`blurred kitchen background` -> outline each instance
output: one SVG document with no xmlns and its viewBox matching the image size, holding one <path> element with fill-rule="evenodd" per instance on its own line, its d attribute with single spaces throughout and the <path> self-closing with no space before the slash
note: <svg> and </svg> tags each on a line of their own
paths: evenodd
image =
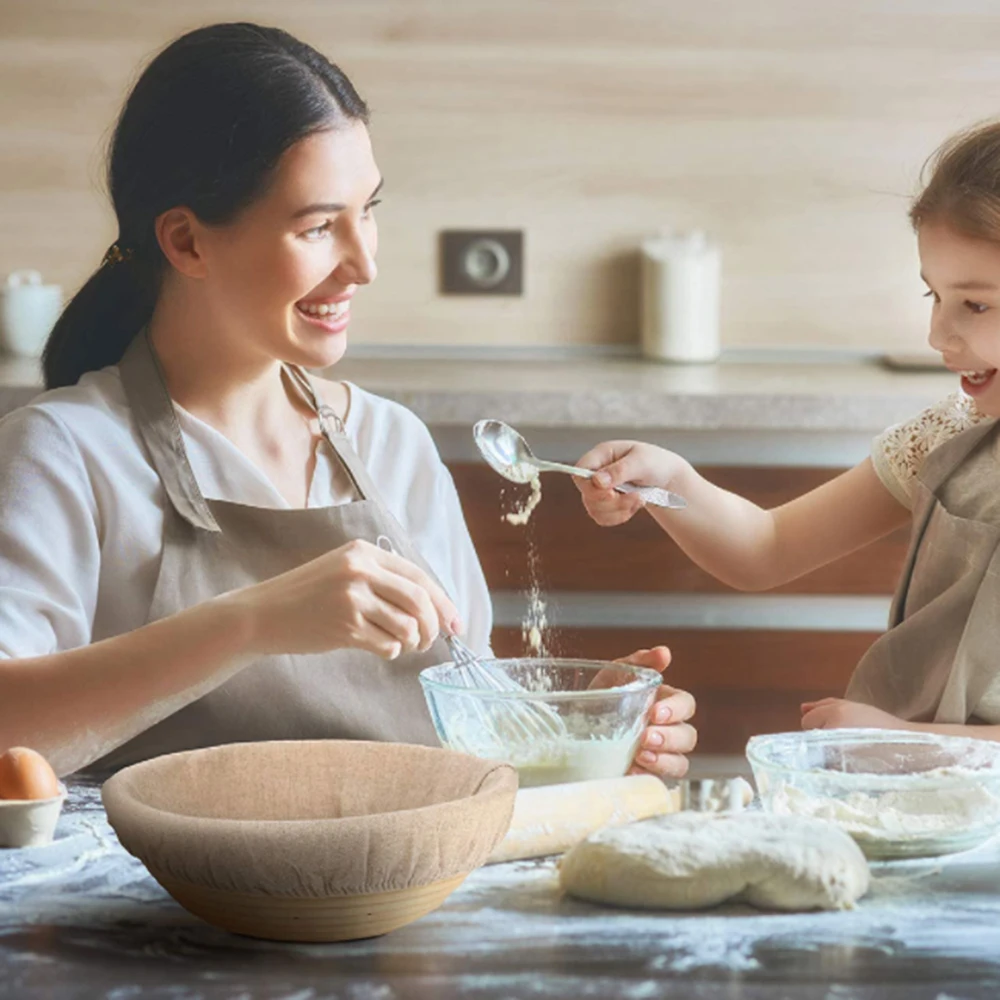
<svg viewBox="0 0 1000 1000">
<path fill-rule="evenodd" d="M 355 337 L 372 344 L 631 346 L 638 330 L 636 243 L 661 226 L 706 228 L 724 247 L 723 337 L 726 346 L 910 346 L 919 342 L 924 316 L 905 211 L 925 157 L 953 129 L 1000 112 L 1000 8 L 974 0 L 842 0 L 836 4 L 782 0 L 626 0 L 613 4 L 588 0 L 178 0 L 5 0 L 0 6 L 0 272 L 32 266 L 69 289 L 81 281 L 114 236 L 102 199 L 100 146 L 138 64 L 178 32 L 216 19 L 249 19 L 278 24 L 316 45 L 347 71 L 372 106 L 376 149 L 387 183 L 380 219 L 382 281 L 358 302 Z M 440 229 L 481 227 L 525 229 L 527 257 L 524 297 L 514 299 L 445 299 L 437 294 L 436 241 Z"/>
<path fill-rule="evenodd" d="M 500 480 L 475 459 L 468 428 L 480 416 L 503 417 L 522 429 L 542 456 L 572 461 L 601 438 L 623 435 L 657 441 L 681 451 L 719 481 L 769 504 L 781 502 L 865 457 L 870 436 L 952 390 L 945 374 L 900 372 L 880 365 L 880 354 L 921 350 L 927 314 L 906 212 L 927 156 L 954 130 L 1000 113 L 1000 6 L 975 0 L 842 0 L 838 3 L 716 0 L 268 0 L 174 0 L 3 0 L 0 4 L 0 275 L 30 267 L 70 292 L 94 269 L 115 234 L 102 191 L 103 145 L 137 65 L 179 32 L 210 21 L 244 19 L 280 25 L 321 49 L 348 73 L 372 107 L 375 148 L 386 182 L 380 222 L 379 281 L 356 300 L 346 377 L 410 405 L 429 423 L 452 470 L 496 598 L 498 651 L 517 651 L 530 574 L 526 531 L 500 523 Z M 676 650 L 672 678 L 698 695 L 704 748 L 732 753 L 755 731 L 796 727 L 800 699 L 841 692 L 854 662 L 881 628 L 907 538 L 898 535 L 772 595 L 735 595 L 696 570 L 644 518 L 616 531 L 599 531 L 587 522 L 568 480 L 545 479 L 545 498 L 529 530 L 559 649 L 598 658 L 665 641 Z M 639 361 L 640 243 L 664 229 L 703 230 L 721 249 L 721 364 L 691 367 Z M 521 294 L 442 294 L 441 232 L 448 230 L 520 230 L 524 241 Z M 9 408 L 38 389 L 30 362 L 0 363 L 0 403 Z"/>
</svg>

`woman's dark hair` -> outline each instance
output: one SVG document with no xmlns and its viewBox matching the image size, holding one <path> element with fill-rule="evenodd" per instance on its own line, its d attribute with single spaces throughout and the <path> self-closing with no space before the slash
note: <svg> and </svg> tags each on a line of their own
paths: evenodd
<svg viewBox="0 0 1000 1000">
<path fill-rule="evenodd" d="M 75 384 L 83 374 L 118 362 L 132 339 L 152 316 L 166 262 L 153 232 L 156 217 L 174 207 L 185 206 L 206 224 L 225 224 L 263 192 L 282 154 L 300 139 L 349 120 L 368 122 L 368 109 L 346 76 L 316 50 L 281 30 L 248 23 L 227 23 L 201 28 L 179 37 L 150 62 L 130 93 L 117 122 L 108 156 L 108 187 L 118 222 L 118 238 L 104 261 L 66 307 L 48 339 L 42 362 L 47 388 Z"/>
</svg>

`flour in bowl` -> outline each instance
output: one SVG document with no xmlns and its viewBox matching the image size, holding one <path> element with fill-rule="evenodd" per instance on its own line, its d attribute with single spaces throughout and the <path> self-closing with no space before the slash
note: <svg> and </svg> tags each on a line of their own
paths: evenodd
<svg viewBox="0 0 1000 1000">
<path fill-rule="evenodd" d="M 838 797 L 820 795 L 786 783 L 778 785 L 770 799 L 770 810 L 777 814 L 793 814 L 831 820 L 853 835 L 869 841 L 895 841 L 955 834 L 991 825 L 1000 827 L 1000 799 L 976 780 L 976 772 L 960 768 L 941 768 L 914 776 L 908 787 L 882 791 L 857 790 Z M 941 778 L 967 776 L 968 783 L 947 788 L 937 786 Z"/>
</svg>

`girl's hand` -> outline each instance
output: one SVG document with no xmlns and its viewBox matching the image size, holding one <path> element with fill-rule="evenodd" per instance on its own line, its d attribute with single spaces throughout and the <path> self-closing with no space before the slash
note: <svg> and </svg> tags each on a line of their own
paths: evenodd
<svg viewBox="0 0 1000 1000">
<path fill-rule="evenodd" d="M 803 729 L 865 728 L 898 729 L 908 728 L 906 722 L 888 713 L 869 705 L 837 698 L 827 698 L 819 701 L 803 703 L 801 709 L 803 713 L 801 724 Z"/>
<path fill-rule="evenodd" d="M 695 699 L 688 693 L 663 684 L 659 689 L 656 700 L 649 713 L 649 724 L 643 734 L 637 755 L 628 774 L 650 773 L 663 778 L 682 778 L 687 772 L 689 764 L 686 755 L 694 750 L 697 740 L 697 730 L 688 722 L 695 715 Z M 616 662 L 651 668 L 663 674 L 671 660 L 670 650 L 663 646 L 650 649 L 643 649 Z"/>
<path fill-rule="evenodd" d="M 317 653 L 342 648 L 364 649 L 391 661 L 404 653 L 426 650 L 442 631 L 461 632 L 457 609 L 441 588 L 422 569 L 402 557 L 358 539 L 290 571 L 222 598 L 239 602 L 249 613 L 252 649 L 260 653 Z"/>
<path fill-rule="evenodd" d="M 633 441 L 614 441 L 600 444 L 583 456 L 575 465 L 598 472 L 592 479 L 573 478 L 582 496 L 585 508 L 594 521 L 603 526 L 613 526 L 629 521 L 644 504 L 635 494 L 622 494 L 614 491 L 614 487 L 623 483 L 629 483 L 667 488 L 687 464 L 681 457 L 655 446 Z"/>
</svg>

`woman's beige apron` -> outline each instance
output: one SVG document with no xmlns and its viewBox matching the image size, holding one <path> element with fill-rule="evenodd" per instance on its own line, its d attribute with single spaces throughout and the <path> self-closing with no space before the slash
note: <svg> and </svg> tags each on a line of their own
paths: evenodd
<svg viewBox="0 0 1000 1000">
<path fill-rule="evenodd" d="M 129 348 L 118 367 L 132 415 L 167 497 L 162 559 L 148 621 L 158 620 L 232 590 L 266 580 L 359 538 L 375 543 L 386 535 L 396 551 L 431 572 L 399 523 L 386 508 L 334 412 L 319 401 L 307 377 L 295 368 L 285 370 L 318 416 L 323 437 L 345 469 L 361 499 L 325 508 L 269 509 L 204 498 L 190 465 L 173 405 L 148 337 L 141 333 Z M 231 742 L 323 738 L 388 741 L 439 745 L 417 677 L 422 668 L 451 659 L 446 646 L 439 638 L 427 652 L 402 656 L 391 663 L 363 650 L 345 649 L 318 655 L 277 655 L 261 657 L 222 685 L 132 739 L 91 766 L 91 770 L 104 772 L 163 753 Z"/>
<path fill-rule="evenodd" d="M 917 477 L 912 540 L 904 569 L 892 606 L 889 631 L 878 639 L 858 664 L 845 695 L 848 699 L 871 704 L 907 720 L 962 724 L 977 717 L 977 708 L 985 692 L 1000 675 L 1000 474 L 995 447 L 998 435 L 996 420 L 972 427 L 931 451 Z"/>
</svg>

